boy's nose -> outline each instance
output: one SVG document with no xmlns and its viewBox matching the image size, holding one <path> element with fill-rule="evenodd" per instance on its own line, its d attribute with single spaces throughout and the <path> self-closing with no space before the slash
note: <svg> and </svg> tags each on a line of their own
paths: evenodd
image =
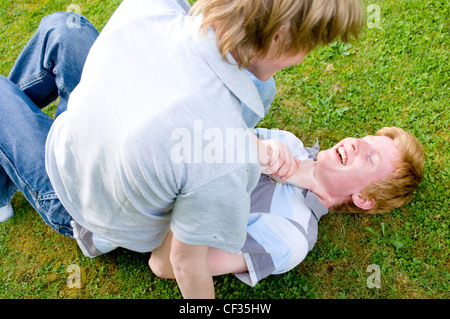
<svg viewBox="0 0 450 319">
<path fill-rule="evenodd" d="M 360 153 L 358 152 L 369 150 L 371 146 L 370 145 L 370 144 L 365 141 L 361 139 L 357 139 L 354 145 L 355 145 L 354 149 L 356 154 Z"/>
<path fill-rule="evenodd" d="M 359 143 L 360 145 L 360 140 L 356 139 L 352 139 L 350 142 L 350 147 L 349 147 L 354 153 L 355 154 L 357 155 L 359 152 L 359 147 L 360 149 Z"/>
</svg>

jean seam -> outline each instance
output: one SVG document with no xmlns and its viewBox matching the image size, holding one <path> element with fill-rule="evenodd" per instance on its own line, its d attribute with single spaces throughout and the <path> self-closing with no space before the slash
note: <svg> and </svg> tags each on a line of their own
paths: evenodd
<svg viewBox="0 0 450 319">
<path fill-rule="evenodd" d="M 45 212 L 46 223 L 57 232 L 66 236 L 73 238 L 73 233 L 72 235 L 73 228 L 71 224 L 67 225 L 61 223 L 55 220 L 55 217 L 60 216 L 64 216 L 57 211 L 49 209 L 44 204 L 45 202 L 50 201 L 57 199 L 59 200 L 55 192 L 51 192 L 40 195 L 38 191 L 36 191 L 38 195 L 37 194 L 36 206 L 40 212 Z M 70 215 L 67 211 L 67 215 L 70 216 Z M 63 205 L 61 206 L 65 209 Z"/>
<path fill-rule="evenodd" d="M 49 200 L 56 199 L 58 198 L 56 194 L 54 193 L 56 192 L 48 192 L 50 193 L 43 194 L 38 196 L 38 199 L 41 200 Z"/>
<path fill-rule="evenodd" d="M 18 83 L 17 86 L 22 90 L 31 84 L 38 81 L 42 79 L 46 76 L 48 72 L 46 71 L 39 71 L 41 72 L 32 75 L 26 79 Z"/>
<path fill-rule="evenodd" d="M 55 67 L 53 71 L 57 80 L 58 76 L 59 78 L 59 82 L 57 86 L 57 87 L 59 91 L 59 96 L 61 96 L 61 92 L 64 92 L 67 96 L 71 93 L 65 88 L 64 83 L 65 85 L 62 74 L 58 71 L 56 67 Z"/>
<path fill-rule="evenodd" d="M 33 203 L 34 203 L 33 207 L 39 214 L 43 218 L 45 223 L 50 225 L 53 228 L 54 223 L 49 220 L 49 211 L 41 204 L 40 199 L 40 191 L 36 190 L 26 183 L 22 178 L 18 172 L 16 168 L 12 163 L 10 159 L 4 154 L 3 150 L 0 149 L 0 157 L 2 158 L 2 162 L 9 166 L 7 168 L 12 170 L 16 180 L 12 179 L 15 184 L 16 182 L 20 183 L 20 187 L 18 187 L 27 199 Z M 51 193 L 43 194 L 48 196 L 46 197 L 51 197 Z M 59 225 L 55 230 L 59 231 Z M 25 190 L 27 194 L 24 193 Z M 18 186 L 16 183 L 16 187 Z"/>
<path fill-rule="evenodd" d="M 29 191 L 33 189 L 26 183 L 24 181 L 18 172 L 15 167 L 10 160 L 4 153 L 1 149 L 0 151 L 0 157 L 4 158 L 4 160 L 11 169 L 13 170 L 14 174 L 17 178 L 21 185 Z M 34 194 L 34 190 L 33 192 L 29 192 L 32 196 L 34 201 L 38 200 L 37 199 L 36 195 Z"/>
</svg>

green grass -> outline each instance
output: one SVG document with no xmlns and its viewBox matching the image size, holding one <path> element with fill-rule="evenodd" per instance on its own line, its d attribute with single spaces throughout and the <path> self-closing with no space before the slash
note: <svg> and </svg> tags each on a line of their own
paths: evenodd
<svg viewBox="0 0 450 319">
<path fill-rule="evenodd" d="M 450 5 L 448 0 L 386 0 L 368 2 L 380 6 L 381 28 L 366 28 L 358 42 L 347 45 L 339 43 L 315 51 L 300 65 L 279 72 L 276 76 L 279 93 L 269 114 L 260 126 L 288 130 L 298 135 L 307 145 L 319 138 L 322 148 L 328 148 L 345 136 L 361 136 L 373 133 L 382 126 L 399 126 L 414 133 L 424 145 L 427 155 L 424 180 L 411 203 L 389 214 L 373 216 L 329 215 L 320 221 L 318 242 L 304 262 L 289 273 L 270 277 L 253 288 L 246 286 L 231 275 L 215 278 L 216 297 L 224 298 L 449 298 L 450 285 L 449 262 L 450 155 L 449 146 L 450 58 L 449 48 Z M 0 226 L 0 298 L 181 298 L 175 281 L 156 278 L 147 266 L 148 254 L 139 254 L 121 249 L 93 260 L 84 257 L 75 242 L 54 232 L 44 224 L 20 193 L 13 200 L 15 217 Z M 37 27 L 41 18 L 56 11 L 65 11 L 72 1 L 0 0 L 0 74 L 7 75 L 20 51 Z M 120 0 L 91 0 L 78 3 L 85 16 L 101 31 Z M 370 274 L 366 270 L 370 264 L 379 265 L 381 272 L 381 288 L 368 288 L 366 282 Z M 81 268 L 81 288 L 69 288 L 66 283 L 70 274 L 66 269 L 74 263 Z"/>
</svg>

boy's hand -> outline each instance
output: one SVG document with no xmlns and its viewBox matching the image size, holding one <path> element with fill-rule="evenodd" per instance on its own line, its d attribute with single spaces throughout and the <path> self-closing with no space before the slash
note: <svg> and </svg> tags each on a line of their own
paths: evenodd
<svg viewBox="0 0 450 319">
<path fill-rule="evenodd" d="M 270 175 L 281 180 L 285 180 L 293 176 L 297 168 L 299 161 L 295 159 L 287 146 L 279 141 L 274 139 L 264 140 L 258 140 L 258 150 L 261 167 L 263 174 Z"/>
</svg>

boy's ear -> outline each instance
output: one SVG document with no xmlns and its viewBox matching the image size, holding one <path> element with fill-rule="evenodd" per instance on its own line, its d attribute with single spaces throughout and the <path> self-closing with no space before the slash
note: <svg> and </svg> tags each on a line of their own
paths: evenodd
<svg viewBox="0 0 450 319">
<path fill-rule="evenodd" d="M 284 37 L 286 33 L 285 30 L 286 32 L 287 25 L 283 25 L 275 34 L 273 38 L 273 42 L 275 43 L 279 41 L 280 39 L 280 37 Z"/>
<path fill-rule="evenodd" d="M 362 194 L 358 193 L 356 193 L 351 196 L 353 203 L 358 207 L 364 210 L 369 210 L 373 208 L 375 204 L 375 203 L 374 199 L 366 199 L 362 197 Z"/>
</svg>

